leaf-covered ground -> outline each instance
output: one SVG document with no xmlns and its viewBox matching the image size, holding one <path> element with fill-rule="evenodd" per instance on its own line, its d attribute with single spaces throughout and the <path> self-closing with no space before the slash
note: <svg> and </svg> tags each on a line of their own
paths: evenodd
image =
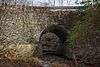
<svg viewBox="0 0 100 67">
<path fill-rule="evenodd" d="M 66 59 L 56 56 L 48 55 L 46 55 L 40 58 L 34 58 L 34 59 L 30 61 L 26 61 L 28 62 L 22 60 L 18 60 L 14 59 L 15 60 L 11 59 L 6 59 L 8 58 L 4 59 L 0 59 L 0 67 L 99 67 L 100 65 L 93 65 L 95 64 L 89 65 L 88 63 L 88 65 L 80 63 L 80 61 L 77 61 L 77 64 L 74 60 L 70 60 Z"/>
</svg>

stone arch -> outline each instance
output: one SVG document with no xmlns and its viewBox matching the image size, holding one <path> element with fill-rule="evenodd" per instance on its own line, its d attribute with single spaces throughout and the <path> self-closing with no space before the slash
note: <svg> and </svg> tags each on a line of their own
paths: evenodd
<svg viewBox="0 0 100 67">
<path fill-rule="evenodd" d="M 63 44 L 66 40 L 67 38 L 67 31 L 68 31 L 64 26 L 60 25 L 49 25 L 51 26 L 46 26 L 48 27 L 44 29 L 41 34 L 39 39 L 40 39 L 42 35 L 47 33 L 50 32 L 56 34 L 61 40 Z"/>
<path fill-rule="evenodd" d="M 42 46 L 46 46 L 48 48 L 44 49 L 46 48 L 42 48 L 45 52 L 54 53 L 58 55 L 62 55 L 63 54 L 62 50 L 63 52 L 65 50 L 65 46 L 64 43 L 66 42 L 67 36 L 67 30 L 64 26 L 60 25 L 51 25 L 49 26 L 43 30 L 40 36 L 39 40 L 42 45 Z M 50 49 L 49 50 L 49 48 L 50 48 Z"/>
</svg>

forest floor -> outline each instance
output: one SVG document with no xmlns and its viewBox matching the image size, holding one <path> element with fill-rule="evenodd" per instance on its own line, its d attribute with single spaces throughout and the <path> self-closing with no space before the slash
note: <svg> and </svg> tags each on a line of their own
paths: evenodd
<svg viewBox="0 0 100 67">
<path fill-rule="evenodd" d="M 57 56 L 46 55 L 40 58 L 37 59 L 41 61 L 42 60 L 43 62 L 39 62 L 40 63 L 26 62 L 21 60 L 12 60 L 12 59 L 0 59 L 0 67 L 99 67 L 99 66 L 95 66 L 95 65 L 83 65 L 81 64 L 81 65 L 78 63 L 77 64 L 72 60 L 65 59 Z M 80 66 L 79 66 L 80 65 Z"/>
</svg>

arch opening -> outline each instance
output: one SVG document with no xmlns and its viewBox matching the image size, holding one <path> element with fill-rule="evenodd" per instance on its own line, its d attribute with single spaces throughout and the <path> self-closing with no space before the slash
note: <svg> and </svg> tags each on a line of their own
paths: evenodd
<svg viewBox="0 0 100 67">
<path fill-rule="evenodd" d="M 40 36 L 40 40 L 42 35 L 50 32 L 56 34 L 61 40 L 63 44 L 66 40 L 67 38 L 67 29 L 63 27 L 65 26 L 60 25 L 50 25 L 52 26 L 48 26 L 47 28 L 43 30 Z"/>
<path fill-rule="evenodd" d="M 65 28 L 61 25 L 53 25 L 49 26 L 45 29 L 43 30 L 40 36 L 39 40 L 42 46 L 43 52 L 44 53 L 51 53 L 59 55 L 62 55 L 65 48 L 65 45 L 64 44 L 67 38 L 67 32 L 66 28 Z"/>
</svg>

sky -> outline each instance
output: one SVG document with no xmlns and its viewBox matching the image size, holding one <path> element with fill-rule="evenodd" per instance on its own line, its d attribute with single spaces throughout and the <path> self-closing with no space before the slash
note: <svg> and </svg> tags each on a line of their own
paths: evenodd
<svg viewBox="0 0 100 67">
<path fill-rule="evenodd" d="M 77 6 L 81 4 L 76 4 L 76 2 L 75 4 L 76 0 L 63 0 L 63 6 Z M 41 3 L 45 3 L 49 3 L 49 0 L 27 0 L 33 2 L 34 5 L 41 5 Z M 62 6 L 61 3 L 58 2 L 61 0 L 55 0 L 55 6 L 60 6 L 58 5 Z M 51 5 L 53 4 L 54 0 L 50 0 L 52 4 Z M 83 0 L 78 0 L 78 2 L 81 2 Z M 42 5 L 43 5 L 44 4 L 42 4 Z"/>
</svg>

